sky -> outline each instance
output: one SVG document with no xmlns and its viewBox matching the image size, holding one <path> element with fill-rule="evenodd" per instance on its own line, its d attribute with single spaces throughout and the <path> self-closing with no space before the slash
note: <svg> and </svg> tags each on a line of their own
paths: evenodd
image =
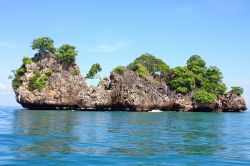
<svg viewBox="0 0 250 166">
<path fill-rule="evenodd" d="M 144 53 L 150 53 L 163 60 L 172 67 L 185 65 L 187 60 L 191 55 L 198 54 L 207 62 L 208 66 L 215 65 L 219 67 L 224 75 L 224 81 L 229 87 L 234 86 L 242 86 L 245 90 L 244 96 L 249 106 L 250 102 L 250 18 L 250 0 L 244 0 L 135 0 L 62 0 L 0 0 L 0 105 L 11 106 L 18 105 L 15 100 L 15 96 L 11 86 L 11 82 L 8 78 L 12 71 L 21 66 L 23 56 L 33 56 L 35 52 L 30 47 L 32 40 L 39 37 L 49 36 L 54 40 L 57 47 L 66 43 L 77 46 L 78 53 L 77 62 L 80 67 L 82 75 L 85 75 L 93 63 L 100 63 L 103 69 L 100 76 L 108 76 L 111 70 L 118 65 L 127 65 L 137 57 Z M 89 84 L 94 83 L 89 80 Z"/>
</svg>

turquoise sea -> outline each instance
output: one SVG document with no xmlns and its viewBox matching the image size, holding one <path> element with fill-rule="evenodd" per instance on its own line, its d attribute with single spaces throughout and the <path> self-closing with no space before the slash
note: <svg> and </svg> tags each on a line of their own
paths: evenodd
<svg viewBox="0 0 250 166">
<path fill-rule="evenodd" d="M 68 111 L 45 111 L 23 110 L 12 107 L 0 107 L 0 165 L 89 165 L 186 165 L 190 166 L 201 165 L 250 165 L 250 113 L 194 113 L 172 112 L 155 113 L 117 112 L 90 112 Z"/>
</svg>

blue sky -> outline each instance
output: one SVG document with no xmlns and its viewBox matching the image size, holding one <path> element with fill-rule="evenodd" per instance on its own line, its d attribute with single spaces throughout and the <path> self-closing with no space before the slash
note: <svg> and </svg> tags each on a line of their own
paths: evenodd
<svg viewBox="0 0 250 166">
<path fill-rule="evenodd" d="M 102 76 L 107 76 L 114 67 L 118 65 L 126 65 L 143 53 L 150 53 L 162 59 L 172 67 L 185 65 L 186 61 L 191 55 L 196 54 L 200 55 L 207 61 L 208 65 L 214 65 L 219 66 L 224 75 L 224 81 L 230 87 L 233 85 L 238 85 L 245 88 L 245 93 L 244 95 L 249 104 L 250 88 L 250 64 L 250 1 L 246 0 L 131 0 L 74 0 L 70 1 L 62 0 L 25 0 L 21 1 L 17 0 L 0 0 L 0 83 L 0 105 L 17 105 L 8 77 L 11 73 L 10 71 L 19 67 L 23 56 L 33 56 L 34 52 L 30 47 L 31 41 L 37 37 L 48 36 L 54 39 L 56 46 L 66 43 L 76 45 L 79 53 L 77 60 L 84 76 L 92 64 L 97 62 L 101 64 L 103 68 Z"/>
</svg>

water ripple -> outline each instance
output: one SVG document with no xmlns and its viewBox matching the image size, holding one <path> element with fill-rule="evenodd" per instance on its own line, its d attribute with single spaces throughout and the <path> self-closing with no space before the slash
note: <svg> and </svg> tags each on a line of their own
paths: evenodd
<svg viewBox="0 0 250 166">
<path fill-rule="evenodd" d="M 4 108 L 0 108 L 0 165 L 36 165 L 124 165 L 250 165 L 250 132 L 249 128 L 250 120 L 250 113 L 178 113 L 174 112 L 152 113 L 120 112 L 80 112 L 58 111 L 45 111 L 19 110 L 9 107 Z"/>
</svg>

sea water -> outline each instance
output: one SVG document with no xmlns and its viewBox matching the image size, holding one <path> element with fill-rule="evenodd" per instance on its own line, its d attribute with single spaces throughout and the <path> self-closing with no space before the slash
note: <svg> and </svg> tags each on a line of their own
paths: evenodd
<svg viewBox="0 0 250 166">
<path fill-rule="evenodd" d="M 18 108 L 8 107 L 0 107 L 0 165 L 250 165 L 250 113 L 196 113 L 174 112 L 160 112 L 156 113 L 152 112 L 139 113 L 135 112 L 91 112 L 69 111 L 59 111 L 23 110 Z"/>
</svg>

